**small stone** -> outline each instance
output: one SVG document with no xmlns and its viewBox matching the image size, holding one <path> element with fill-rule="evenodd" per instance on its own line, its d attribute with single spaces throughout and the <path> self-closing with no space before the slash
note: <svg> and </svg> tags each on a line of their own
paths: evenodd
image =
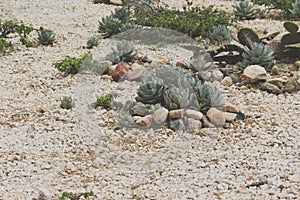
<svg viewBox="0 0 300 200">
<path fill-rule="evenodd" d="M 268 79 L 268 75 L 265 69 L 265 68 L 262 67 L 258 65 L 250 65 L 244 70 L 243 74 L 243 78 L 247 81 L 253 83 L 259 81 L 264 81 Z"/>
<path fill-rule="evenodd" d="M 126 66 L 125 67 L 125 63 L 121 62 L 117 64 L 115 68 L 114 67 L 113 65 L 109 70 L 109 73 L 112 77 L 115 82 L 124 80 L 128 72 L 128 70 Z"/>
<path fill-rule="evenodd" d="M 122 6 L 123 4 L 122 0 L 110 0 L 110 4 L 117 5 L 118 6 Z"/>
<path fill-rule="evenodd" d="M 284 93 L 285 92 L 292 93 L 300 90 L 300 78 L 298 81 L 297 78 L 292 78 L 288 80 L 283 88 Z"/>
<path fill-rule="evenodd" d="M 279 69 L 276 65 L 272 67 L 271 72 L 273 75 L 279 75 L 280 70 Z"/>
<path fill-rule="evenodd" d="M 283 93 L 282 90 L 280 90 L 277 86 L 267 82 L 265 83 L 263 83 L 260 88 L 261 90 L 266 91 L 270 93 L 277 94 L 281 94 Z"/>
<path fill-rule="evenodd" d="M 224 112 L 223 111 L 224 118 L 225 116 L 225 121 L 228 122 L 232 123 L 232 122 L 236 120 L 237 114 L 236 113 Z"/>
<path fill-rule="evenodd" d="M 207 114 L 206 114 L 211 123 L 218 127 L 223 127 L 225 123 L 225 118 L 222 112 L 219 110 L 215 108 L 210 108 L 207 112 Z"/>
<path fill-rule="evenodd" d="M 227 112 L 234 113 L 239 113 L 240 111 L 240 109 L 236 106 L 232 104 L 227 104 L 224 106 L 224 110 Z"/>
<path fill-rule="evenodd" d="M 151 126 L 153 118 L 152 115 L 147 115 L 143 117 L 139 117 L 136 121 L 135 119 L 135 122 L 138 126 L 146 128 Z"/>
<path fill-rule="evenodd" d="M 129 109 L 129 113 L 133 116 L 145 116 L 149 114 L 149 107 L 150 109 L 149 105 L 146 105 L 142 103 L 138 102 L 137 103 L 137 104 L 130 108 Z"/>
<path fill-rule="evenodd" d="M 275 78 L 267 80 L 267 83 L 270 83 L 276 86 L 280 89 L 283 88 L 284 83 L 285 83 L 284 79 L 280 78 Z"/>
<path fill-rule="evenodd" d="M 197 120 L 201 120 L 203 116 L 203 114 L 201 112 L 189 109 L 185 111 L 185 113 L 188 118 L 191 118 Z"/>
<path fill-rule="evenodd" d="M 198 133 L 201 128 L 202 128 L 202 124 L 200 120 L 192 119 L 193 118 L 188 118 L 187 121 L 187 131 L 189 132 L 193 132 Z"/>
<path fill-rule="evenodd" d="M 231 77 L 227 76 L 221 81 L 224 86 L 231 87 L 229 86 L 233 85 L 233 81 Z"/>
<path fill-rule="evenodd" d="M 133 70 L 128 72 L 127 76 L 127 80 L 132 81 L 137 81 L 141 79 L 144 74 L 148 72 L 143 66 L 138 66 L 140 67 L 135 67 Z"/>
<path fill-rule="evenodd" d="M 202 127 L 207 128 L 211 128 L 215 126 L 211 123 L 210 122 L 208 119 L 204 114 L 203 117 L 201 121 L 202 121 Z"/>
<path fill-rule="evenodd" d="M 212 72 L 212 76 L 213 80 L 220 81 L 218 82 L 222 81 L 222 80 L 224 76 L 222 72 L 218 69 L 214 69 Z"/>
<path fill-rule="evenodd" d="M 166 120 L 168 116 L 169 112 L 166 108 L 162 107 L 158 109 L 153 113 L 153 120 L 158 124 L 163 124 Z"/>
<path fill-rule="evenodd" d="M 172 119 L 176 119 L 183 118 L 184 114 L 184 110 L 182 109 L 179 109 L 175 110 L 171 110 L 169 113 L 169 118 Z"/>
</svg>

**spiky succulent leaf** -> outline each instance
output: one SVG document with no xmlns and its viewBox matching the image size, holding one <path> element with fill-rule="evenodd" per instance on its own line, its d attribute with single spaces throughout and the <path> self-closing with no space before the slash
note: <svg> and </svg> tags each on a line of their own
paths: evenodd
<svg viewBox="0 0 300 200">
<path fill-rule="evenodd" d="M 234 9 L 235 7 L 234 13 L 237 19 L 242 20 L 247 20 L 254 19 L 259 16 L 258 15 L 260 12 L 260 10 L 256 9 L 254 9 L 253 4 L 247 1 L 242 0 L 242 1 L 238 2 L 240 3 L 234 6 Z"/>
<path fill-rule="evenodd" d="M 268 71 L 271 71 L 272 67 L 275 63 L 274 57 L 273 56 L 273 52 L 270 50 L 268 45 L 265 45 L 261 43 L 254 43 L 252 47 L 252 49 L 250 49 L 247 47 L 246 46 L 243 55 L 242 53 L 243 61 L 238 65 L 243 69 L 250 65 L 259 65 L 263 67 Z"/>
<path fill-rule="evenodd" d="M 221 92 L 217 86 L 212 86 L 208 84 L 198 84 L 195 88 L 195 93 L 197 98 L 198 104 L 198 108 L 200 111 L 205 113 L 206 112 L 211 108 L 213 107 L 221 110 L 224 105 L 224 102 L 223 97 Z"/>
<path fill-rule="evenodd" d="M 117 18 L 115 18 L 111 16 L 105 16 L 107 17 L 103 17 L 99 23 L 98 32 L 103 34 L 103 37 L 106 38 L 111 37 L 113 35 L 117 34 L 121 32 L 120 28 L 122 25 L 123 24 L 122 21 Z"/>
<path fill-rule="evenodd" d="M 158 79 L 152 78 L 152 80 L 149 79 L 149 82 L 142 82 L 137 91 L 137 94 L 136 101 L 141 102 L 147 104 L 153 104 L 162 103 L 163 101 L 163 95 L 165 87 L 162 82 L 162 81 Z"/>
<path fill-rule="evenodd" d="M 39 43 L 43 44 L 44 45 L 49 45 L 54 43 L 55 41 L 55 33 L 54 35 L 53 31 L 49 30 L 40 30 L 38 33 L 38 39 Z"/>
<path fill-rule="evenodd" d="M 228 27 L 221 25 L 217 26 L 216 25 L 210 33 L 209 32 L 209 37 L 210 41 L 214 44 L 217 44 L 228 43 L 232 41 L 232 37 L 231 37 L 229 29 L 226 28 Z"/>
<path fill-rule="evenodd" d="M 168 66 L 162 66 L 156 69 L 155 72 L 156 77 L 157 77 L 162 80 L 163 80 L 164 84 L 169 87 L 173 85 L 174 86 L 178 86 L 178 80 L 184 76 L 184 75 L 183 71 L 179 68 L 175 66 L 171 65 L 166 65 Z"/>
<path fill-rule="evenodd" d="M 183 108 L 195 107 L 196 105 L 196 97 L 193 91 L 192 93 L 189 88 L 176 87 L 174 86 L 166 89 L 163 96 L 164 98 L 164 105 L 167 109 L 172 110 Z"/>
</svg>

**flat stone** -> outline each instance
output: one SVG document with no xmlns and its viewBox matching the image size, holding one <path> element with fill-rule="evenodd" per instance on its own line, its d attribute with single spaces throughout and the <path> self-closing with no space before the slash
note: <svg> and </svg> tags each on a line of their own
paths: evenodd
<svg viewBox="0 0 300 200">
<path fill-rule="evenodd" d="M 236 106 L 232 104 L 228 103 L 229 104 L 225 104 L 224 109 L 224 111 L 232 113 L 239 113 L 240 111 L 240 109 Z"/>
<path fill-rule="evenodd" d="M 135 119 L 135 123 L 139 126 L 143 128 L 149 128 L 151 126 L 153 119 L 152 115 L 147 115 L 143 117 L 133 118 Z"/>
<path fill-rule="evenodd" d="M 193 133 L 191 132 L 196 133 L 198 133 L 202 127 L 202 124 L 200 120 L 192 119 L 193 118 L 188 118 L 187 121 L 187 131 Z"/>
<path fill-rule="evenodd" d="M 283 93 L 282 90 L 277 87 L 277 86 L 267 82 L 265 83 L 263 83 L 260 88 L 261 90 L 266 91 L 270 93 L 277 94 L 281 94 Z"/>
<path fill-rule="evenodd" d="M 172 119 L 176 119 L 183 118 L 184 114 L 184 110 L 182 109 L 179 109 L 175 110 L 171 110 L 169 113 L 169 118 Z"/>
<path fill-rule="evenodd" d="M 237 114 L 236 113 L 224 112 L 223 111 L 224 118 L 225 116 L 225 121 L 228 122 L 232 123 L 232 122 L 236 120 Z"/>
<path fill-rule="evenodd" d="M 273 79 L 268 79 L 267 82 L 268 83 L 272 84 L 278 87 L 279 89 L 283 88 L 283 86 L 285 82 L 285 80 L 281 78 L 271 78 Z"/>
<path fill-rule="evenodd" d="M 250 65 L 245 69 L 243 73 L 243 77 L 246 81 L 254 83 L 255 82 L 260 81 L 264 81 L 268 79 L 268 75 L 265 69 L 265 68 L 262 67 L 258 65 Z"/>
<path fill-rule="evenodd" d="M 153 114 L 153 119 L 155 122 L 155 123 L 159 124 L 163 124 L 166 120 L 168 116 L 169 112 L 166 108 L 162 107 L 160 108 L 158 108 Z"/>
<path fill-rule="evenodd" d="M 130 108 L 129 109 L 129 113 L 134 116 L 144 116 L 149 115 L 150 111 L 148 110 L 150 109 L 149 105 L 146 105 L 142 103 L 138 102 L 137 103 L 137 104 Z"/>
<path fill-rule="evenodd" d="M 233 85 L 233 81 L 231 77 L 227 76 L 221 81 L 224 86 L 231 87 L 229 86 Z"/>
<path fill-rule="evenodd" d="M 110 0 L 110 4 L 116 5 L 119 6 L 123 5 L 123 4 L 122 0 Z"/>
<path fill-rule="evenodd" d="M 191 118 L 197 120 L 201 120 L 203 116 L 203 114 L 201 112 L 189 109 L 185 111 L 185 113 L 188 118 Z"/>
<path fill-rule="evenodd" d="M 207 112 L 207 114 L 206 114 L 208 118 L 211 123 L 218 127 L 223 127 L 225 123 L 225 118 L 222 112 L 219 110 L 215 108 L 210 108 Z"/>
<path fill-rule="evenodd" d="M 285 92 L 292 93 L 300 90 L 300 77 L 299 79 L 295 78 L 290 78 L 286 83 L 283 88 L 283 92 Z"/>
</svg>

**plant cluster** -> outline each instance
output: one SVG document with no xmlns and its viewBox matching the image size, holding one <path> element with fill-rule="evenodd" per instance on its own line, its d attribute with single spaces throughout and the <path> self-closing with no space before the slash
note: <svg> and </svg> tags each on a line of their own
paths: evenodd
<svg viewBox="0 0 300 200">
<path fill-rule="evenodd" d="M 208 36 L 210 40 L 213 44 L 217 44 L 228 43 L 232 41 L 232 37 L 231 36 L 230 31 L 227 27 L 223 25 L 221 25 L 213 27 L 212 31 L 209 32 L 209 36 Z"/>
<path fill-rule="evenodd" d="M 99 107 L 106 109 L 110 109 L 122 107 L 119 102 L 115 102 L 114 99 L 116 98 L 117 94 L 112 92 L 113 93 L 109 93 L 97 98 L 95 102 L 90 105 L 90 107 L 95 109 Z"/>
<path fill-rule="evenodd" d="M 89 38 L 87 42 L 87 46 L 86 46 L 88 49 L 92 49 L 95 45 L 95 47 L 99 45 L 99 39 L 96 37 L 93 37 Z"/>
<path fill-rule="evenodd" d="M 63 97 L 61 100 L 60 107 L 63 109 L 70 109 L 74 107 L 75 106 L 74 101 L 72 97 Z"/>
<path fill-rule="evenodd" d="M 99 23 L 98 31 L 103 34 L 105 38 L 109 37 L 129 29 L 136 28 L 139 26 L 143 26 L 158 27 L 175 30 L 183 33 L 193 38 L 201 36 L 204 37 L 208 37 L 208 32 L 212 31 L 212 27 L 220 25 L 228 26 L 231 20 L 228 14 L 224 11 L 216 9 L 211 6 L 204 8 L 195 7 L 191 6 L 182 11 L 177 9 L 178 10 L 171 9 L 166 6 L 155 6 L 149 1 L 128 1 L 123 8 L 116 8 L 112 14 L 101 19 Z"/>
<path fill-rule="evenodd" d="M 260 9 L 256 9 L 252 6 L 254 5 L 248 1 L 243 0 L 239 2 L 240 3 L 234 6 L 235 10 L 234 11 L 235 17 L 239 20 L 249 20 L 254 19 L 258 17 L 262 14 Z"/>
<path fill-rule="evenodd" d="M 120 62 L 128 62 L 132 60 L 135 56 L 136 55 L 134 46 L 128 42 L 120 42 L 115 46 L 117 47 L 116 49 L 112 48 L 112 52 L 106 56 L 106 59 L 110 61 L 114 64 L 116 64 Z"/>
<path fill-rule="evenodd" d="M 80 199 L 82 196 L 84 199 L 88 199 L 90 197 L 94 196 L 94 192 L 92 191 L 88 192 L 78 193 L 68 192 L 63 192 L 61 196 L 60 195 L 59 200 L 66 200 L 68 199 L 73 200 Z"/>
<path fill-rule="evenodd" d="M 71 74 L 75 74 L 78 73 L 79 70 L 82 65 L 82 64 L 89 54 L 90 53 L 86 53 L 82 55 L 81 58 L 79 58 L 68 56 L 65 57 L 64 60 L 57 62 L 53 63 L 53 66 L 58 70 L 61 72 L 65 73 L 67 75 Z"/>
<path fill-rule="evenodd" d="M 38 33 L 38 40 L 40 44 L 45 45 L 52 45 L 55 41 L 55 35 L 52 30 L 46 30 L 42 27 L 41 27 L 39 32 Z"/>
</svg>

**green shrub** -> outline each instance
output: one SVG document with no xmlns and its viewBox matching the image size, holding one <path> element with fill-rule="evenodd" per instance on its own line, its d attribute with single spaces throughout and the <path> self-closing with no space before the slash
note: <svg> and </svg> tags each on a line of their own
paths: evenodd
<svg viewBox="0 0 300 200">
<path fill-rule="evenodd" d="M 117 95 L 116 93 L 110 93 L 106 94 L 102 96 L 97 98 L 95 102 L 90 105 L 90 107 L 95 109 L 99 107 L 101 107 L 107 109 L 112 109 L 114 106 L 114 100 Z"/>
<path fill-rule="evenodd" d="M 7 48 L 12 46 L 11 42 L 7 42 L 5 39 L 1 38 L 0 39 L 0 54 L 5 54 Z"/>
<path fill-rule="evenodd" d="M 79 70 L 83 62 L 89 54 L 90 53 L 86 53 L 82 55 L 81 58 L 72 57 L 68 56 L 66 56 L 64 60 L 57 62 L 53 63 L 53 66 L 58 70 L 61 72 L 65 73 L 66 75 L 70 74 L 74 74 L 78 73 Z"/>
</svg>

